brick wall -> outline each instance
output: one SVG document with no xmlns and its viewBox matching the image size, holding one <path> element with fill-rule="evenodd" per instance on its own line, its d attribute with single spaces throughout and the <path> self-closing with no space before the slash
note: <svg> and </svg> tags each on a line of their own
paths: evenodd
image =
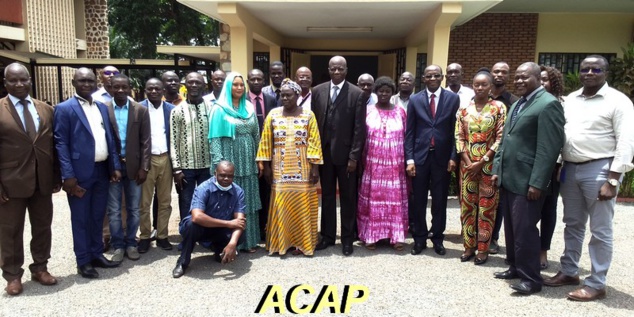
<svg viewBox="0 0 634 317">
<path fill-rule="evenodd" d="M 464 80 L 465 84 L 470 84 L 472 78 L 480 67 L 486 67 L 491 68 L 497 61 L 505 61 L 509 64 L 511 71 L 511 80 L 515 70 L 522 62 L 535 61 L 535 51 L 537 34 L 538 14 L 510 13 L 489 13 L 483 14 L 464 24 L 455 28 L 450 34 L 449 57 L 448 63 L 458 63 L 462 66 L 465 73 Z M 513 92 L 512 79 L 507 87 Z"/>
</svg>

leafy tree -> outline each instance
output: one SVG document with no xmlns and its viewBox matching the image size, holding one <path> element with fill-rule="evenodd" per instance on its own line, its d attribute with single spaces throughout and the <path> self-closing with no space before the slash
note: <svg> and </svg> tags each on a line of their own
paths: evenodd
<svg viewBox="0 0 634 317">
<path fill-rule="evenodd" d="M 147 58 L 151 59 L 161 57 L 156 52 L 156 45 L 195 45 L 199 46 L 218 45 L 219 26 L 218 22 L 173 0 L 146 0 L 142 1 L 120 0 L 108 0 L 108 19 L 110 27 L 110 52 L 112 58 Z"/>
</svg>

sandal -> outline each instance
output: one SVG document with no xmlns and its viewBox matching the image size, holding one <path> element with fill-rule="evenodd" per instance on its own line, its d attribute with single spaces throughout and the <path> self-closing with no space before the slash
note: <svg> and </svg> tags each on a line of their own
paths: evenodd
<svg viewBox="0 0 634 317">
<path fill-rule="evenodd" d="M 460 261 L 462 262 L 466 262 L 472 259 L 475 255 L 475 250 L 473 249 L 466 249 L 460 257 Z"/>
<path fill-rule="evenodd" d="M 474 264 L 477 265 L 481 265 L 486 263 L 488 259 L 488 252 L 479 252 L 476 257 L 474 261 Z"/>
<path fill-rule="evenodd" d="M 397 251 L 402 251 L 404 249 L 404 245 L 401 243 L 395 243 L 393 246 L 393 248 Z"/>
<path fill-rule="evenodd" d="M 376 243 L 367 243 L 369 244 L 365 244 L 365 247 L 369 250 L 375 250 L 376 248 Z"/>
<path fill-rule="evenodd" d="M 253 253 L 257 252 L 257 248 L 252 248 L 244 250 L 244 252 L 249 253 Z"/>
</svg>

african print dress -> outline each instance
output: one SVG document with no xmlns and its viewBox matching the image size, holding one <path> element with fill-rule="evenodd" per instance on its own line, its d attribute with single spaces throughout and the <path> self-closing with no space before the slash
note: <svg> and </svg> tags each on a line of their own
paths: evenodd
<svg viewBox="0 0 634 317">
<path fill-rule="evenodd" d="M 404 144 L 406 121 L 406 112 L 402 107 L 396 106 L 391 110 L 378 109 L 375 105 L 367 105 L 366 120 L 367 136 L 362 160 L 363 172 L 359 192 L 357 221 L 360 240 L 368 244 L 375 243 L 381 239 L 389 238 L 391 244 L 404 243 L 408 224 L 408 185 L 407 181 L 404 151 Z"/>
<path fill-rule="evenodd" d="M 257 161 L 270 161 L 273 174 L 273 179 L 266 235 L 266 247 L 270 254 L 277 252 L 281 255 L 285 254 L 290 247 L 295 247 L 307 255 L 313 255 L 315 247 L 318 241 L 318 229 L 317 225 L 319 204 L 316 186 L 310 183 L 311 164 L 323 164 L 322 152 L 318 127 L 314 114 L 309 110 L 304 109 L 300 115 L 295 117 L 287 117 L 282 115 L 283 108 L 276 108 L 271 111 L 265 120 L 257 157 Z"/>
<path fill-rule="evenodd" d="M 247 119 L 242 119 L 228 115 L 226 115 L 224 120 L 232 120 L 235 125 L 235 138 L 226 137 L 210 138 L 211 146 L 212 164 L 211 173 L 213 174 L 218 163 L 222 160 L 227 160 L 233 162 L 235 167 L 235 174 L 233 182 L 237 184 L 243 189 L 245 194 L 246 208 L 245 214 L 246 218 L 245 242 L 237 248 L 242 250 L 254 248 L 258 245 L 260 239 L 259 222 L 259 216 L 258 212 L 261 208 L 261 203 L 259 195 L 259 189 L 258 176 L 259 172 L 255 158 L 258 142 L 259 144 L 259 129 L 256 116 L 252 115 Z"/>
<path fill-rule="evenodd" d="M 477 235 L 477 248 L 480 253 L 488 251 L 493 226 L 494 226 L 499 196 L 499 192 L 491 180 L 493 160 L 489 162 L 485 163 L 480 172 L 476 173 L 467 172 L 464 162 L 460 162 L 461 188 L 461 217 L 463 241 L 465 249 L 476 248 L 476 233 Z M 458 111 L 455 131 L 456 149 L 459 154 L 465 152 L 473 163 L 480 161 L 488 150 L 497 151 L 503 132 L 504 122 L 506 117 L 504 103 L 490 99 L 480 112 L 476 111 L 475 101 L 471 101 L 468 107 Z"/>
</svg>

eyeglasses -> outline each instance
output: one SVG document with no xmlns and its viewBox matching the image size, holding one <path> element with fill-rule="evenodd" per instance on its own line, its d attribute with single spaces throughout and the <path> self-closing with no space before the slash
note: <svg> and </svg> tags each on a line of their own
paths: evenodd
<svg viewBox="0 0 634 317">
<path fill-rule="evenodd" d="M 441 74 L 436 74 L 432 75 L 425 75 L 424 78 L 429 79 L 439 79 L 443 77 L 443 75 Z"/>
<path fill-rule="evenodd" d="M 601 74 L 604 70 L 600 68 L 582 68 L 584 69 L 580 69 L 580 73 L 585 74 L 592 72 L 594 74 Z"/>
<path fill-rule="evenodd" d="M 118 71 L 112 71 L 106 70 L 102 72 L 105 73 L 103 74 L 109 76 L 112 75 L 117 75 L 121 73 Z"/>
</svg>

